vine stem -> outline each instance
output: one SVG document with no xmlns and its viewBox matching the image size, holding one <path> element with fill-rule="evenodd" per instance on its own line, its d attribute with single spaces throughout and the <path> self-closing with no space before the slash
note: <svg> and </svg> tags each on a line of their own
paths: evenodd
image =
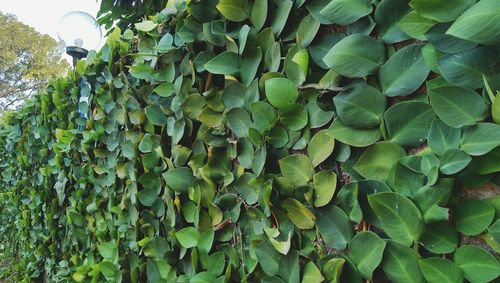
<svg viewBox="0 0 500 283">
<path fill-rule="evenodd" d="M 337 87 L 324 87 L 317 83 L 309 83 L 311 84 L 307 84 L 300 86 L 298 86 L 298 89 L 314 89 L 331 91 L 340 92 L 345 90 L 345 88 Z"/>
</svg>

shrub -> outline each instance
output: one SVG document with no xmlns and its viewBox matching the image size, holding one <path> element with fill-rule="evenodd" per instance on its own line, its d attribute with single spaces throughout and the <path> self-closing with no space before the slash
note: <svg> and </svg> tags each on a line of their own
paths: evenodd
<svg viewBox="0 0 500 283">
<path fill-rule="evenodd" d="M 404 282 L 490 282 L 498 277 L 499 196 L 480 199 L 467 196 L 462 189 L 499 181 L 500 128 L 498 55 L 500 2 L 495 0 L 467 1 L 335 0 L 293 1 L 212 0 L 169 3 L 164 10 L 124 31 L 116 27 L 108 36 L 106 46 L 79 62 L 72 76 L 58 79 L 24 108 L 5 117 L 0 137 L 2 243 L 9 248 L 3 253 L 19 261 L 9 272 L 17 280 L 85 281 L 166 282 L 360 282 L 364 280 Z M 484 241 L 480 246 L 468 243 Z"/>
</svg>

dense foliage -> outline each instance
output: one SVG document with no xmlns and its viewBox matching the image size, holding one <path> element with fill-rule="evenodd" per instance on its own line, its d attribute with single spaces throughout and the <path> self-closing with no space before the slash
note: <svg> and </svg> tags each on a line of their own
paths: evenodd
<svg viewBox="0 0 500 283">
<path fill-rule="evenodd" d="M 103 49 L 80 62 L 72 76 L 58 79 L 24 108 L 5 117 L 0 133 L 1 203 L 0 228 L 2 255 L 18 263 L 3 274 L 27 282 L 45 277 L 51 281 L 102 282 L 337 282 L 388 281 L 399 282 L 493 282 L 500 274 L 497 256 L 500 249 L 500 196 L 473 197 L 468 189 L 500 180 L 500 74 L 499 70 L 500 2 L 496 0 L 380 0 L 315 0 L 311 1 L 223 0 L 181 1 L 170 1 L 165 9 L 125 30 L 113 29 Z"/>
<path fill-rule="evenodd" d="M 19 105 L 26 98 L 43 90 L 49 80 L 62 75 L 67 71 L 68 65 L 62 58 L 63 47 L 48 35 L 42 35 L 34 29 L 18 21 L 15 16 L 0 12 L 0 51 L 0 113 L 6 109 Z"/>
</svg>

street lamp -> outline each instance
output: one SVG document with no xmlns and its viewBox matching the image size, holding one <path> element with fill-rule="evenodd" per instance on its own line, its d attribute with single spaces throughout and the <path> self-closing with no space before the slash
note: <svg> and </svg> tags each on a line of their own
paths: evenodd
<svg viewBox="0 0 500 283">
<path fill-rule="evenodd" d="M 79 11 L 72 11 L 62 17 L 58 25 L 58 37 L 64 44 L 66 49 L 66 53 L 73 58 L 73 67 L 76 68 L 77 62 L 79 60 L 86 57 L 91 49 L 96 49 L 99 45 L 101 40 L 102 34 L 100 26 L 94 17 L 85 12 Z M 78 116 L 80 120 L 78 128 L 80 131 L 84 129 L 84 122 L 89 116 L 89 108 L 91 97 L 91 86 L 86 80 L 83 75 L 79 80 L 78 86 L 80 90 L 78 100 Z"/>
<path fill-rule="evenodd" d="M 77 61 L 87 56 L 89 50 L 97 48 L 101 40 L 102 36 L 101 28 L 95 18 L 86 12 L 78 11 L 72 11 L 62 17 L 58 25 L 58 31 L 57 33 L 60 40 L 63 41 L 66 48 L 66 53 L 73 58 L 73 66 L 75 67 Z"/>
</svg>

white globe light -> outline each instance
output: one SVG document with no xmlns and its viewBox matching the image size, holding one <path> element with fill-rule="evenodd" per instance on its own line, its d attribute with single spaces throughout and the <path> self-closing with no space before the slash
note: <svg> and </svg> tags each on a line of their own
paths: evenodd
<svg viewBox="0 0 500 283">
<path fill-rule="evenodd" d="M 66 47 L 67 53 L 74 57 L 76 56 L 81 58 L 85 57 L 89 50 L 95 49 L 99 46 L 102 36 L 102 32 L 100 26 L 94 17 L 85 12 L 79 11 L 74 11 L 68 13 L 62 17 L 58 25 L 58 31 L 57 33 L 60 40 L 63 41 Z M 78 54 L 71 54 L 70 51 L 78 50 L 83 52 L 80 57 Z"/>
</svg>

